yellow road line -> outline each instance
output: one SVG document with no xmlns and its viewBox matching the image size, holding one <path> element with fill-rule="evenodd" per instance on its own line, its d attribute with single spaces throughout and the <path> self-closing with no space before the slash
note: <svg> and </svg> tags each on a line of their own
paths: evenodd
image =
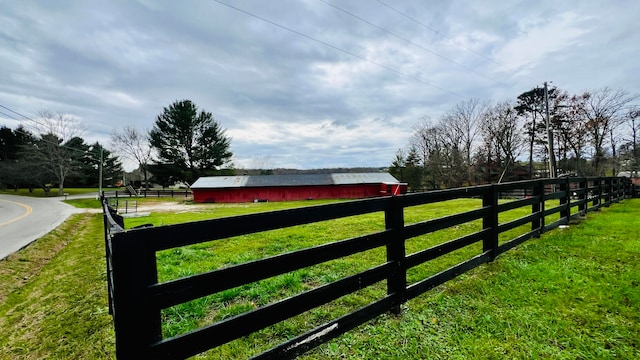
<svg viewBox="0 0 640 360">
<path fill-rule="evenodd" d="M 0 223 L 0 227 L 1 227 L 14 222 L 22 219 L 28 216 L 32 213 L 32 208 L 29 206 L 25 204 L 12 201 L 3 199 L 0 199 L 0 201 L 2 201 L 14 204 L 22 207 L 26 210 L 25 213 L 24 213 L 17 217 L 9 220 L 2 223 Z"/>
</svg>

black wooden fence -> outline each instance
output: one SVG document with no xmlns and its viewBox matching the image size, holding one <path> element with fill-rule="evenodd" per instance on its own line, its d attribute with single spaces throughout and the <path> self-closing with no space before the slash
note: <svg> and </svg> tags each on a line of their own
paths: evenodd
<svg viewBox="0 0 640 360">
<path fill-rule="evenodd" d="M 188 189 L 173 190 L 173 189 L 162 190 L 156 189 L 145 190 L 144 188 L 139 190 L 135 190 L 135 193 L 131 191 L 127 190 L 120 190 L 104 191 L 102 196 L 109 198 L 118 198 L 141 197 L 145 198 L 150 197 L 162 198 L 160 197 L 183 197 L 188 198 L 193 196 L 192 192 Z"/>
<path fill-rule="evenodd" d="M 399 313 L 401 304 L 467 271 L 492 260 L 498 255 L 532 237 L 566 223 L 571 219 L 623 199 L 633 188 L 628 179 L 607 177 L 547 179 L 479 186 L 352 201 L 164 226 L 125 230 L 122 219 L 104 204 L 105 235 L 110 309 L 114 319 L 117 357 L 121 359 L 142 358 L 186 358 L 255 332 L 379 282 L 386 281 L 387 295 L 365 306 L 287 341 L 257 356 L 261 359 L 292 358 L 388 311 Z M 374 212 L 384 212 L 385 230 L 214 270 L 162 283 L 158 282 L 156 252 L 236 236 Z M 386 249 L 386 262 L 378 266 L 296 295 L 186 333 L 169 338 L 162 338 L 161 310 L 202 297 L 375 248 Z M 460 198 L 482 198 L 482 206 L 477 209 L 405 225 L 404 214 L 413 206 L 451 200 Z M 482 252 L 432 276 L 407 285 L 407 270 L 477 242 L 482 242 Z M 408 239 L 481 219 L 482 229 L 447 242 L 406 255 L 405 243 Z M 499 223 L 499 213 L 523 207 L 532 209 L 528 215 L 512 221 Z M 506 202 L 498 200 L 501 194 L 524 190 L 530 196 Z M 532 224 L 512 239 L 498 242 L 499 233 Z"/>
</svg>

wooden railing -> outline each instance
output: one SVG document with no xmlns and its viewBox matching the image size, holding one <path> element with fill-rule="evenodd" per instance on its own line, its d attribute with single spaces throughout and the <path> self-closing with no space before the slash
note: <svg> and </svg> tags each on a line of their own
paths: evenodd
<svg viewBox="0 0 640 360">
<path fill-rule="evenodd" d="M 547 179 L 488 185 L 344 202 L 301 208 L 207 220 L 174 225 L 123 230 L 122 220 L 104 204 L 105 232 L 109 297 L 115 328 L 117 357 L 121 359 L 144 358 L 156 359 L 189 357 L 278 323 L 359 290 L 386 281 L 386 295 L 358 309 L 287 341 L 257 356 L 261 359 L 292 358 L 388 311 L 399 313 L 401 304 L 467 271 L 489 261 L 511 248 L 588 212 L 621 200 L 632 191 L 627 179 L 606 177 Z M 377 212 L 384 213 L 384 230 L 214 270 L 166 282 L 158 282 L 156 253 L 164 250 L 270 230 Z M 161 310 L 186 302 L 247 284 L 376 248 L 385 249 L 387 262 L 358 273 L 192 331 L 169 338 L 162 338 Z M 405 225 L 404 214 L 414 206 L 451 200 L 460 198 L 482 198 L 481 208 Z M 482 251 L 438 274 L 407 284 L 407 270 L 478 242 L 482 243 Z M 408 239 L 466 223 L 475 220 L 483 222 L 480 230 L 407 255 L 405 243 Z M 499 223 L 499 213 L 526 207 L 528 215 L 515 220 Z M 507 202 L 499 201 L 500 193 L 526 190 L 526 197 Z M 508 241 L 498 241 L 499 234 L 531 224 Z"/>
<path fill-rule="evenodd" d="M 158 197 L 156 198 L 165 197 L 191 197 L 193 196 L 192 192 L 188 189 L 175 190 L 171 189 L 165 190 L 147 190 L 143 189 L 137 190 L 134 189 L 130 190 L 120 190 L 104 191 L 102 196 L 109 198 L 117 198 L 140 197 Z"/>
</svg>

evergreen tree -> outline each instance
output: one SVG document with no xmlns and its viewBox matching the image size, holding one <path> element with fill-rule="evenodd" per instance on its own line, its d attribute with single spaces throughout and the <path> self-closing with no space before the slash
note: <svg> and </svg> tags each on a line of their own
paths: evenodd
<svg viewBox="0 0 640 360">
<path fill-rule="evenodd" d="M 197 106 L 189 100 L 177 101 L 165 108 L 157 117 L 153 128 L 149 133 L 150 146 L 156 151 L 158 157 L 155 161 L 155 170 L 164 174 L 172 174 L 173 179 L 193 183 L 199 176 L 213 175 L 224 165 L 228 164 L 232 156 L 230 149 L 230 139 L 225 135 L 225 131 L 209 112 L 203 110 L 199 112 Z"/>
</svg>

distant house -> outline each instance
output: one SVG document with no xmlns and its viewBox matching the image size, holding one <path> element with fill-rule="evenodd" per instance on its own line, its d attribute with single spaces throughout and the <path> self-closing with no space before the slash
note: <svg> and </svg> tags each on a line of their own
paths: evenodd
<svg viewBox="0 0 640 360">
<path fill-rule="evenodd" d="M 407 184 L 401 183 L 391 175 L 387 173 L 336 173 L 332 174 L 267 175 L 235 176 L 224 176 L 202 177 L 191 185 L 195 202 L 217 202 L 226 203 L 272 201 L 286 201 L 312 199 L 351 199 L 404 194 L 407 190 Z"/>
</svg>

